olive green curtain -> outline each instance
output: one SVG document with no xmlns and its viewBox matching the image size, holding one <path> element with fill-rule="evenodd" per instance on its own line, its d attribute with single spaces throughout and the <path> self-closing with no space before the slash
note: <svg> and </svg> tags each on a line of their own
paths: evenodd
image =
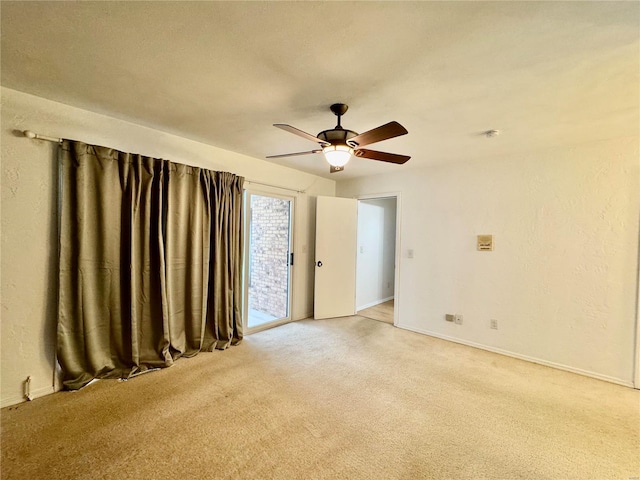
<svg viewBox="0 0 640 480">
<path fill-rule="evenodd" d="M 126 378 L 149 369 L 169 366 L 180 356 L 192 356 L 203 350 L 224 349 L 241 341 L 243 335 L 241 314 L 242 220 L 242 200 L 243 178 L 229 173 L 217 172 L 72 141 L 65 140 L 60 147 L 60 243 L 58 333 L 58 357 L 66 389 L 79 389 L 95 378 Z"/>
</svg>

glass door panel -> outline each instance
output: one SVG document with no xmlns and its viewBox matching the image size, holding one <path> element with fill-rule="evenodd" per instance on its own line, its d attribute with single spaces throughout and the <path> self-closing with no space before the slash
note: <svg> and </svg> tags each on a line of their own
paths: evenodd
<svg viewBox="0 0 640 480">
<path fill-rule="evenodd" d="M 247 192 L 248 222 L 247 262 L 245 314 L 248 328 L 250 329 L 290 319 L 290 290 L 292 202 L 290 198 Z"/>
</svg>

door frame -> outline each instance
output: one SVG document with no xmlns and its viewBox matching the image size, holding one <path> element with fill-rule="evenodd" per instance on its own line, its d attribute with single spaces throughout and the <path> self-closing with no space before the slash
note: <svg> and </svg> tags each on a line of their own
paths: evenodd
<svg viewBox="0 0 640 480">
<path fill-rule="evenodd" d="M 293 298 L 293 283 L 294 270 L 293 266 L 289 262 L 288 283 L 288 294 L 287 317 L 269 322 L 253 327 L 248 327 L 249 307 L 249 284 L 250 262 L 250 224 L 251 218 L 250 197 L 253 195 L 276 198 L 284 200 L 290 201 L 289 232 L 289 252 L 294 254 L 294 246 L 295 210 L 296 196 L 273 192 L 266 189 L 254 188 L 249 187 L 244 189 L 243 194 L 243 206 L 244 214 L 243 223 L 245 232 L 243 250 L 244 255 L 242 271 L 242 290 L 243 332 L 248 335 L 288 323 L 293 322 L 293 314 L 292 310 Z"/>
<path fill-rule="evenodd" d="M 361 195 L 354 197 L 357 200 L 366 200 L 390 198 L 396 198 L 396 232 L 395 255 L 394 289 L 394 316 L 393 325 L 397 328 L 400 324 L 400 299 L 399 301 L 401 258 L 402 260 L 401 235 L 401 192 L 395 191 L 382 193 Z M 356 285 L 356 292 L 357 290 L 357 283 Z"/>
<path fill-rule="evenodd" d="M 634 373 L 633 384 L 635 389 L 640 389 L 640 243 L 638 249 L 638 260 L 636 292 L 636 311 L 635 334 L 635 338 L 634 367 Z"/>
</svg>

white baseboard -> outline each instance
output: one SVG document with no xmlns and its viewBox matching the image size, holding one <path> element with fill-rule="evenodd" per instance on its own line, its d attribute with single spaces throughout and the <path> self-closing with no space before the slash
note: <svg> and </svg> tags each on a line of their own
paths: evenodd
<svg viewBox="0 0 640 480">
<path fill-rule="evenodd" d="M 561 370 L 624 386 L 634 388 L 633 382 L 628 381 L 594 372 L 573 367 L 566 365 L 512 352 L 498 348 L 445 335 L 439 333 L 399 324 L 396 327 L 437 338 L 448 341 L 515 358 Z"/>
<path fill-rule="evenodd" d="M 14 395 L 10 396 L 4 397 L 0 400 L 0 408 L 11 406 L 24 402 L 28 401 L 24 395 Z M 42 397 L 56 392 L 56 390 L 52 385 L 47 387 L 42 387 L 31 391 L 32 399 Z"/>
<path fill-rule="evenodd" d="M 360 311 L 361 310 L 375 306 L 379 304 L 384 303 L 395 298 L 394 297 L 393 295 L 391 296 L 383 299 L 377 300 L 361 306 L 356 307 L 356 313 Z"/>
</svg>

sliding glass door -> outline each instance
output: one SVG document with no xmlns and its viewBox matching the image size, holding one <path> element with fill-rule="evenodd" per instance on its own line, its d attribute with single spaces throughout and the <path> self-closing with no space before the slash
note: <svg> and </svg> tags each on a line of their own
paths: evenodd
<svg viewBox="0 0 640 480">
<path fill-rule="evenodd" d="M 250 191 L 245 191 L 246 236 L 245 247 L 245 289 L 244 316 L 248 332 L 254 331 L 290 321 L 290 304 L 292 253 L 292 227 L 293 197 L 289 197 Z"/>
</svg>

